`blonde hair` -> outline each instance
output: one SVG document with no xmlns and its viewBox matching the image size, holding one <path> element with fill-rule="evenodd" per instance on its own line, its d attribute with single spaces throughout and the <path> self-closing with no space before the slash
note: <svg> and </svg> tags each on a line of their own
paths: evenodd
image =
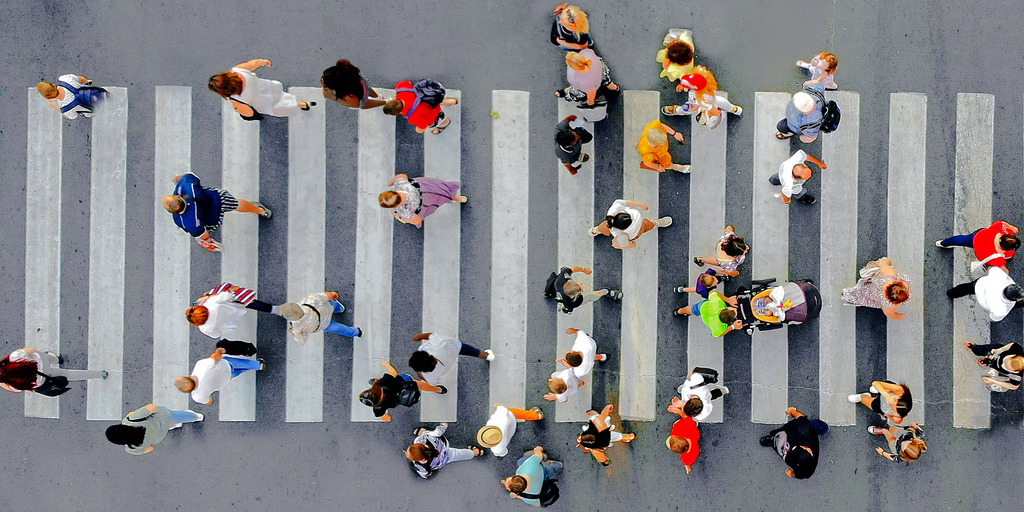
<svg viewBox="0 0 1024 512">
<path fill-rule="evenodd" d="M 1015 355 L 1007 358 L 1007 363 L 1011 370 L 1011 371 L 1018 372 L 1024 370 L 1024 356 Z"/>
<path fill-rule="evenodd" d="M 47 82 L 39 82 L 36 87 L 38 92 L 46 99 L 55 99 L 58 95 L 58 91 L 57 86 L 51 83 Z"/>
<path fill-rule="evenodd" d="M 714 96 L 714 95 L 718 88 L 718 83 L 713 73 L 709 69 L 702 65 L 698 65 L 693 68 L 693 74 L 697 74 L 700 75 L 706 79 L 706 85 L 702 88 L 694 92 L 698 98 L 703 95 L 707 95 Z"/>
<path fill-rule="evenodd" d="M 914 438 L 901 450 L 900 455 L 901 458 L 906 461 L 917 461 L 921 455 L 927 451 L 927 446 L 926 442 L 915 434 Z"/>
<path fill-rule="evenodd" d="M 593 64 L 592 60 L 584 56 L 577 52 L 567 52 L 565 59 L 568 66 L 577 71 L 584 72 L 590 68 Z"/>
<path fill-rule="evenodd" d="M 189 393 L 195 389 L 196 385 L 190 376 L 180 376 L 175 379 L 174 384 L 177 389 L 183 393 Z"/>
<path fill-rule="evenodd" d="M 548 382 L 548 386 L 551 391 L 557 394 L 561 394 L 566 392 L 568 388 L 567 384 L 563 379 L 557 378 L 551 378 Z"/>
<path fill-rule="evenodd" d="M 666 131 L 660 128 L 652 128 L 646 131 L 646 139 L 649 144 L 653 146 L 663 146 L 668 144 L 668 136 Z"/>
<path fill-rule="evenodd" d="M 573 5 L 569 5 L 559 14 L 559 23 L 570 30 L 577 36 L 583 33 L 589 33 L 590 29 L 589 20 L 587 15 L 580 7 Z M 568 19 L 571 15 L 574 20 L 571 24 Z"/>
<path fill-rule="evenodd" d="M 378 197 L 379 204 L 383 208 L 394 208 L 400 205 L 401 201 L 401 195 L 397 192 L 389 190 L 381 193 Z"/>
<path fill-rule="evenodd" d="M 574 297 L 582 293 L 582 285 L 578 282 L 574 280 L 568 280 L 563 287 L 563 291 L 566 295 L 570 297 Z"/>
</svg>

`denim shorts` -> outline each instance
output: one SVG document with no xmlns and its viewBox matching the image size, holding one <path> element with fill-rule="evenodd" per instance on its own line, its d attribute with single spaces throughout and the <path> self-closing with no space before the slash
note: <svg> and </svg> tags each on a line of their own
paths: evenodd
<svg viewBox="0 0 1024 512">
<path fill-rule="evenodd" d="M 691 306 L 691 311 L 693 315 L 694 316 L 699 317 L 701 316 L 700 309 L 704 304 L 708 302 L 709 301 L 705 299 Z"/>
</svg>

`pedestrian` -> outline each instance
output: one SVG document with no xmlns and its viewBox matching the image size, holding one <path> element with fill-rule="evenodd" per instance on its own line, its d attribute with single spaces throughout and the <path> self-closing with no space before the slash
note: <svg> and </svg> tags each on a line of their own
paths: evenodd
<svg viewBox="0 0 1024 512">
<path fill-rule="evenodd" d="M 718 266 L 722 269 L 720 273 L 727 276 L 734 277 L 739 275 L 738 267 L 745 261 L 746 254 L 750 252 L 750 246 L 746 243 L 744 238 L 737 235 L 732 225 L 728 225 L 725 229 L 716 247 L 716 257 L 694 257 L 693 261 L 698 267 L 702 267 L 706 264 Z"/>
<path fill-rule="evenodd" d="M 593 141 L 593 135 L 584 128 L 585 121 L 574 115 L 570 115 L 561 121 L 556 127 L 555 141 L 556 145 L 556 155 L 560 162 L 564 165 L 571 175 L 575 175 L 581 167 L 581 164 L 589 160 L 590 156 L 582 151 L 583 145 Z"/>
<path fill-rule="evenodd" d="M 345 59 L 340 59 L 334 65 L 324 70 L 321 78 L 322 92 L 325 99 L 332 100 L 351 109 L 369 109 L 383 106 L 387 100 L 380 96 L 373 88 L 369 86 L 358 68 Z"/>
<path fill-rule="evenodd" d="M 687 474 L 692 472 L 693 467 L 700 454 L 700 447 L 699 443 L 701 435 L 696 421 L 685 413 L 682 407 L 677 404 L 675 397 L 672 404 L 668 407 L 668 411 L 681 417 L 673 425 L 669 436 L 666 440 L 666 445 L 669 450 L 679 455 Z"/>
<path fill-rule="evenodd" d="M 638 142 L 636 147 L 641 156 L 640 168 L 662 172 L 671 169 L 686 174 L 692 172 L 692 166 L 673 163 L 669 148 L 669 135 L 681 144 L 686 140 L 682 133 L 655 119 L 645 127 Z"/>
<path fill-rule="evenodd" d="M 206 335 L 213 338 L 221 338 L 237 329 L 237 320 L 243 316 L 247 310 L 255 310 L 261 312 L 282 315 L 281 305 L 273 305 L 256 299 L 256 294 L 254 290 L 242 287 L 225 282 L 210 290 L 196 300 L 186 311 L 186 318 L 192 325 L 196 326 Z"/>
<path fill-rule="evenodd" d="M 616 431 L 615 426 L 611 423 L 610 416 L 614 409 L 613 404 L 608 404 L 602 410 L 600 414 L 593 410 L 587 411 L 588 423 L 583 428 L 583 432 L 576 437 L 577 447 L 581 448 L 584 453 L 589 453 L 603 466 L 608 467 L 611 462 L 605 452 L 612 442 L 630 443 L 637 438 L 636 433 L 628 433 L 624 434 Z"/>
<path fill-rule="evenodd" d="M 688 375 L 683 383 L 676 389 L 681 397 L 673 397 L 669 412 L 681 412 L 699 422 L 707 418 L 713 410 L 712 401 L 726 395 L 730 392 L 727 386 L 717 384 L 719 373 L 715 370 L 707 368 L 695 367 Z"/>
<path fill-rule="evenodd" d="M 801 412 L 792 406 L 786 409 L 786 414 L 794 418 L 781 427 L 773 430 L 760 439 L 761 446 L 773 448 L 785 462 L 788 467 L 786 471 L 787 476 L 798 479 L 805 479 L 811 477 L 816 468 L 819 457 L 819 436 L 823 435 L 831 429 L 823 420 L 810 420 Z"/>
<path fill-rule="evenodd" d="M 123 418 L 120 424 L 109 426 L 106 430 L 106 438 L 112 443 L 118 445 L 124 445 L 125 450 L 132 455 L 141 455 L 150 453 L 155 449 L 155 445 L 161 442 L 167 435 L 169 431 L 180 427 L 185 423 L 200 422 L 204 420 L 204 415 L 190 410 L 172 410 L 166 407 L 150 403 L 130 413 Z"/>
<path fill-rule="evenodd" d="M 908 275 L 898 272 L 894 267 L 890 258 L 884 256 L 877 260 L 869 262 L 859 271 L 860 278 L 854 287 L 841 290 L 844 304 L 882 309 L 883 313 L 888 317 L 897 320 L 905 319 L 907 315 L 897 312 L 899 308 L 910 301 L 910 280 Z"/>
<path fill-rule="evenodd" d="M 803 83 L 804 87 L 818 84 L 822 84 L 826 90 L 836 90 L 838 87 L 835 81 L 835 74 L 838 68 L 838 60 L 837 56 L 827 51 L 823 51 L 813 57 L 811 61 L 807 62 L 800 60 L 796 60 L 796 66 L 810 71 L 811 78 Z"/>
<path fill-rule="evenodd" d="M 623 250 L 636 247 L 636 241 L 645 233 L 655 228 L 663 228 L 672 225 L 672 217 L 668 216 L 659 218 L 655 221 L 644 218 L 639 209 L 649 211 L 650 207 L 646 203 L 623 199 L 616 199 L 607 212 L 604 221 L 589 230 L 591 236 L 603 235 L 612 237 L 612 248 Z"/>
<path fill-rule="evenodd" d="M 392 210 L 392 215 L 400 222 L 414 225 L 418 228 L 422 228 L 423 220 L 442 205 L 456 202 L 463 203 L 468 201 L 468 196 L 456 194 L 462 184 L 428 177 L 409 178 L 407 174 L 401 173 L 390 179 L 388 183 L 389 189 L 379 195 L 378 200 L 381 207 Z"/>
<path fill-rule="evenodd" d="M 699 275 L 693 287 L 679 286 L 673 289 L 677 293 L 695 293 L 704 299 L 708 298 L 710 292 L 716 289 L 718 284 L 722 281 L 728 279 L 728 276 L 719 276 L 715 269 L 709 268 Z"/>
<path fill-rule="evenodd" d="M 823 170 L 828 166 L 821 160 L 798 149 L 794 154 L 780 165 L 779 171 L 768 178 L 770 184 L 783 187 L 781 192 L 772 195 L 783 203 L 789 205 L 794 198 L 805 204 L 812 205 L 816 203 L 816 198 L 804 189 L 804 183 L 813 177 L 813 170 L 806 164 L 813 163 Z"/>
<path fill-rule="evenodd" d="M 906 426 L 898 426 L 894 425 L 887 428 L 872 426 L 868 426 L 868 433 L 885 436 L 888 444 L 889 451 L 881 447 L 876 447 L 876 452 L 887 459 L 894 462 L 909 462 L 918 460 L 921 455 L 927 451 L 927 445 L 924 439 L 924 431 L 915 421 Z"/>
<path fill-rule="evenodd" d="M 860 403 L 891 423 L 901 424 L 913 406 L 912 394 L 907 384 L 899 384 L 886 380 L 877 380 L 872 382 L 868 392 L 848 395 L 848 399 L 852 404 Z"/>
<path fill-rule="evenodd" d="M 248 371 L 254 371 L 263 370 L 265 366 L 262 359 L 255 359 L 227 356 L 225 348 L 217 348 L 209 357 L 197 361 L 189 375 L 177 377 L 174 382 L 175 387 L 183 393 L 190 393 L 192 400 L 198 403 L 209 405 L 215 403 L 212 394 L 225 388 L 231 380 Z"/>
<path fill-rule="evenodd" d="M 536 446 L 533 450 L 525 453 L 517 462 L 517 470 L 514 476 L 499 481 L 510 493 L 510 498 L 522 500 L 526 504 L 538 507 L 551 506 L 559 497 L 559 491 L 555 482 L 560 478 L 563 467 L 562 462 L 549 460 L 542 446 Z"/>
<path fill-rule="evenodd" d="M 95 379 L 106 379 L 109 373 L 104 370 L 71 370 L 58 367 L 63 363 L 63 358 L 51 352 L 41 352 L 34 345 L 15 350 L 0 361 L 0 387 L 13 393 L 20 393 L 24 391 L 32 391 L 45 396 L 56 396 L 68 391 L 67 382 Z"/>
<path fill-rule="evenodd" d="M 99 104 L 109 95 L 108 91 L 103 88 L 92 85 L 93 81 L 81 75 L 67 74 L 59 76 L 56 84 L 43 81 L 39 82 L 36 87 L 38 92 L 44 97 L 51 106 L 61 112 L 66 119 L 75 119 L 80 115 L 87 118 L 91 118 Z"/>
<path fill-rule="evenodd" d="M 571 368 L 567 368 L 560 371 L 553 372 L 547 382 L 550 392 L 544 394 L 543 398 L 548 401 L 557 401 L 561 403 L 567 403 L 571 397 L 575 396 L 579 388 L 585 385 L 584 381 L 579 380 Z"/>
<path fill-rule="evenodd" d="M 448 393 L 446 386 L 434 386 L 424 381 L 414 379 L 410 374 L 400 373 L 387 361 L 383 361 L 381 365 L 385 368 L 385 372 L 380 379 L 370 379 L 370 388 L 361 392 L 359 398 L 362 404 L 373 408 L 374 415 L 387 423 L 393 419 L 387 410 L 398 406 L 411 407 L 419 402 L 421 391 L 434 392 L 440 394 Z"/>
<path fill-rule="evenodd" d="M 594 41 L 590 34 L 590 26 L 588 16 L 580 7 L 566 3 L 562 3 L 555 7 L 550 38 L 551 43 L 565 50 L 582 50 L 594 47 Z"/>
<path fill-rule="evenodd" d="M 1020 247 L 1019 228 L 1005 221 L 997 220 L 988 227 L 979 229 L 968 235 L 957 235 L 935 242 L 936 247 L 943 248 L 950 248 L 956 246 L 973 248 L 977 259 L 981 265 L 992 267 L 1002 267 L 1006 274 L 1010 274 L 1006 262 L 1015 255 L 1015 251 Z M 972 271 L 979 265 L 972 263 Z"/>
<path fill-rule="evenodd" d="M 674 316 L 697 316 L 707 325 L 714 337 L 722 337 L 735 330 L 743 329 L 743 321 L 738 319 L 738 302 L 736 297 L 727 297 L 716 291 L 711 291 L 706 299 L 700 301 L 695 304 L 674 310 Z"/>
<path fill-rule="evenodd" d="M 573 345 L 564 357 L 556 360 L 556 364 L 562 364 L 564 369 L 551 374 L 548 384 L 550 392 L 543 395 L 544 400 L 566 403 L 570 397 L 575 395 L 579 387 L 583 386 L 585 382 L 580 380 L 592 371 L 595 362 L 604 362 L 608 360 L 607 354 L 597 354 L 597 344 L 591 336 L 582 330 L 571 327 L 566 330 L 567 335 L 577 335 Z"/>
<path fill-rule="evenodd" d="M 1012 342 L 1004 345 L 996 344 L 984 344 L 980 345 L 968 342 L 964 344 L 975 355 L 981 357 L 977 361 L 978 366 L 989 367 L 981 379 L 992 391 L 1001 392 L 1019 389 L 1024 378 L 1024 349 L 1020 343 Z"/>
<path fill-rule="evenodd" d="M 693 73 L 695 54 L 695 48 L 691 31 L 687 29 L 672 28 L 663 39 L 663 48 L 656 53 L 656 61 L 663 65 L 659 76 L 673 82 L 679 81 L 682 77 Z M 681 83 L 676 85 L 676 92 L 683 92 L 687 89 Z"/>
<path fill-rule="evenodd" d="M 446 119 L 442 106 L 452 106 L 458 104 L 458 99 L 453 97 L 446 98 L 446 89 L 437 81 L 430 79 L 423 79 L 414 84 L 408 80 L 399 82 L 395 87 L 396 97 L 386 102 L 383 108 L 385 114 L 394 116 L 399 114 L 405 116 L 410 124 L 414 126 L 417 133 L 423 134 L 429 128 L 432 134 L 439 134 L 451 124 L 451 119 Z"/>
<path fill-rule="evenodd" d="M 404 452 L 406 458 L 411 461 L 419 477 L 426 479 L 431 476 L 440 468 L 452 462 L 470 460 L 485 454 L 481 448 L 471 445 L 464 449 L 451 447 L 449 442 L 444 435 L 448 427 L 448 423 L 441 422 L 434 430 L 428 430 L 423 427 L 414 429 L 413 434 L 415 438 L 413 442 Z"/>
<path fill-rule="evenodd" d="M 569 86 L 555 91 L 555 96 L 573 105 L 580 111 L 587 122 L 597 122 L 603 120 L 607 114 L 607 106 L 620 92 L 620 88 L 611 78 L 609 68 L 593 49 L 588 48 L 577 52 L 571 51 L 566 54 L 566 76 Z"/>
<path fill-rule="evenodd" d="M 489 448 L 494 456 L 503 457 L 508 454 L 508 445 L 516 431 L 518 420 L 529 421 L 536 421 L 543 420 L 544 414 L 539 407 L 533 407 L 528 410 L 507 407 L 501 403 L 496 403 L 494 412 L 485 425 L 477 431 L 477 443 L 484 448 Z"/>
<path fill-rule="evenodd" d="M 345 308 L 339 301 L 339 293 L 327 291 L 309 294 L 300 303 L 286 303 L 281 306 L 282 315 L 289 323 L 289 331 L 297 342 L 304 344 L 309 335 L 321 331 L 337 334 L 346 337 L 354 338 L 362 336 L 362 330 L 333 320 L 332 315 L 344 312 Z"/>
<path fill-rule="evenodd" d="M 220 73 L 211 77 L 208 83 L 208 88 L 226 100 L 231 101 L 235 111 L 245 120 L 260 120 L 263 114 L 278 117 L 288 117 L 297 114 L 300 110 L 307 111 L 317 103 L 312 101 L 299 102 L 294 94 L 285 92 L 281 82 L 258 77 L 254 72 L 262 66 L 272 67 L 272 61 L 265 59 L 254 59 L 232 67 L 230 71 Z"/>
<path fill-rule="evenodd" d="M 414 341 L 420 342 L 418 349 L 410 356 L 409 365 L 416 372 L 419 379 L 425 381 L 434 386 L 438 386 L 446 375 L 455 367 L 460 355 L 478 358 L 489 362 L 494 360 L 496 356 L 491 349 L 480 350 L 453 337 L 437 333 L 418 333 L 413 336 Z"/>
<path fill-rule="evenodd" d="M 816 84 L 793 94 L 786 108 L 786 117 L 778 122 L 776 137 L 782 141 L 795 135 L 799 135 L 799 140 L 804 143 L 814 142 L 818 138 L 824 119 L 823 113 L 824 105 L 823 96 L 818 97 L 823 89 L 822 84 Z"/>
<path fill-rule="evenodd" d="M 552 272 L 547 281 L 545 291 L 545 298 L 554 299 L 556 303 L 560 304 L 562 312 L 570 314 L 577 308 L 600 299 L 606 296 L 613 300 L 619 301 L 622 297 L 622 292 L 616 289 L 604 288 L 592 291 L 588 291 L 583 283 L 573 278 L 573 274 L 580 273 L 587 275 L 592 275 L 594 269 L 580 266 L 563 267 L 557 272 Z"/>
<path fill-rule="evenodd" d="M 1024 307 L 1024 288 L 1016 284 L 1001 266 L 991 266 L 985 275 L 970 282 L 959 284 L 947 290 L 946 295 L 952 299 L 963 297 L 969 295 L 975 295 L 978 304 L 988 315 L 988 319 L 993 322 L 1001 321 L 1014 309 Z"/>
<path fill-rule="evenodd" d="M 710 129 L 714 129 L 724 120 L 723 111 L 736 115 L 741 117 L 743 110 L 741 106 L 732 104 L 727 98 L 717 95 L 718 83 L 712 72 L 704 66 L 698 65 L 693 68 L 693 73 L 681 77 L 679 85 L 687 92 L 688 101 L 683 105 L 671 105 L 661 108 L 664 115 L 695 115 L 695 120 L 700 124 L 706 126 Z"/>
<path fill-rule="evenodd" d="M 162 204 L 166 211 L 172 214 L 173 221 L 180 228 L 195 238 L 199 245 L 212 252 L 221 252 L 221 244 L 211 236 L 210 232 L 219 228 L 226 213 L 234 211 L 245 213 L 254 213 L 268 220 L 272 214 L 271 210 L 258 201 L 251 202 L 243 199 L 237 199 L 226 190 L 202 186 L 199 176 L 190 172 L 173 177 L 172 182 L 176 185 L 173 194 L 164 196 Z"/>
</svg>

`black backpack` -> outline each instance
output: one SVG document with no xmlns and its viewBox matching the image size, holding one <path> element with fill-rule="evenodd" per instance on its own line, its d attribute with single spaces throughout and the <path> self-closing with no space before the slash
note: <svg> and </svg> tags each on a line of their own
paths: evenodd
<svg viewBox="0 0 1024 512">
<path fill-rule="evenodd" d="M 70 390 L 68 386 L 69 380 L 63 376 L 48 376 L 37 371 L 36 374 L 44 376 L 44 383 L 33 389 L 33 391 L 44 396 L 55 397 L 60 395 Z"/>
<path fill-rule="evenodd" d="M 822 112 L 822 120 L 820 126 L 821 131 L 825 133 L 830 133 L 834 131 L 838 128 L 841 118 L 841 112 L 837 104 L 834 100 L 827 100 L 822 92 L 812 87 L 808 87 L 803 90 L 813 96 L 822 103 L 823 107 Z"/>
<path fill-rule="evenodd" d="M 553 504 L 559 499 L 560 495 L 559 489 L 555 483 L 556 479 L 550 479 L 543 482 L 541 490 L 539 494 L 532 494 L 524 492 L 519 494 L 522 498 L 531 499 L 538 499 L 541 507 L 547 507 Z"/>
<path fill-rule="evenodd" d="M 398 395 L 398 404 L 407 407 L 411 407 L 417 403 L 418 403 L 421 394 L 417 384 L 415 381 L 405 381 L 401 390 Z"/>
</svg>

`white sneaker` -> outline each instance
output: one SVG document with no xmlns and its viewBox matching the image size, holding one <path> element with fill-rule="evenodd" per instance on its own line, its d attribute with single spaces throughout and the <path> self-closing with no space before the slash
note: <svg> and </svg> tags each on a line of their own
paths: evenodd
<svg viewBox="0 0 1024 512">
<path fill-rule="evenodd" d="M 183 426 L 183 424 L 181 423 L 176 423 L 178 424 L 174 424 L 170 429 L 170 430 L 177 429 Z"/>
<path fill-rule="evenodd" d="M 196 421 L 204 421 L 205 417 L 202 413 L 195 413 L 198 418 Z"/>
<path fill-rule="evenodd" d="M 861 402 L 862 396 L 861 394 L 852 394 L 848 395 L 848 401 L 852 403 L 857 403 Z"/>
<path fill-rule="evenodd" d="M 942 244 L 942 240 L 936 240 L 935 242 L 935 246 L 938 248 L 948 248 L 948 247 Z"/>
<path fill-rule="evenodd" d="M 743 108 L 738 105 L 734 105 L 734 107 L 731 112 L 736 115 L 738 116 L 742 116 L 743 110 Z"/>
<path fill-rule="evenodd" d="M 885 430 L 884 428 L 880 427 L 873 426 L 869 426 L 868 425 L 867 430 L 869 434 L 878 435 L 882 435 Z"/>
<path fill-rule="evenodd" d="M 682 173 L 687 174 L 691 173 L 692 169 L 692 165 L 688 164 L 684 165 L 682 165 L 677 171 Z"/>
<path fill-rule="evenodd" d="M 659 218 L 656 222 L 658 227 L 661 228 L 667 227 L 672 225 L 673 219 L 669 216 Z"/>
<path fill-rule="evenodd" d="M 727 386 L 722 385 L 720 388 L 724 396 L 728 395 L 730 392 L 729 388 Z"/>
<path fill-rule="evenodd" d="M 587 232 L 591 235 L 589 236 L 595 237 L 601 234 L 598 230 L 597 226 L 590 228 L 591 229 Z"/>
<path fill-rule="evenodd" d="M 879 393 L 877 389 L 873 385 L 869 387 L 869 391 L 874 394 L 878 394 Z"/>
<path fill-rule="evenodd" d="M 495 360 L 496 356 L 494 353 L 491 349 L 486 349 L 482 351 L 485 355 L 486 353 L 486 357 L 485 359 L 490 362 L 491 361 Z"/>
</svg>

